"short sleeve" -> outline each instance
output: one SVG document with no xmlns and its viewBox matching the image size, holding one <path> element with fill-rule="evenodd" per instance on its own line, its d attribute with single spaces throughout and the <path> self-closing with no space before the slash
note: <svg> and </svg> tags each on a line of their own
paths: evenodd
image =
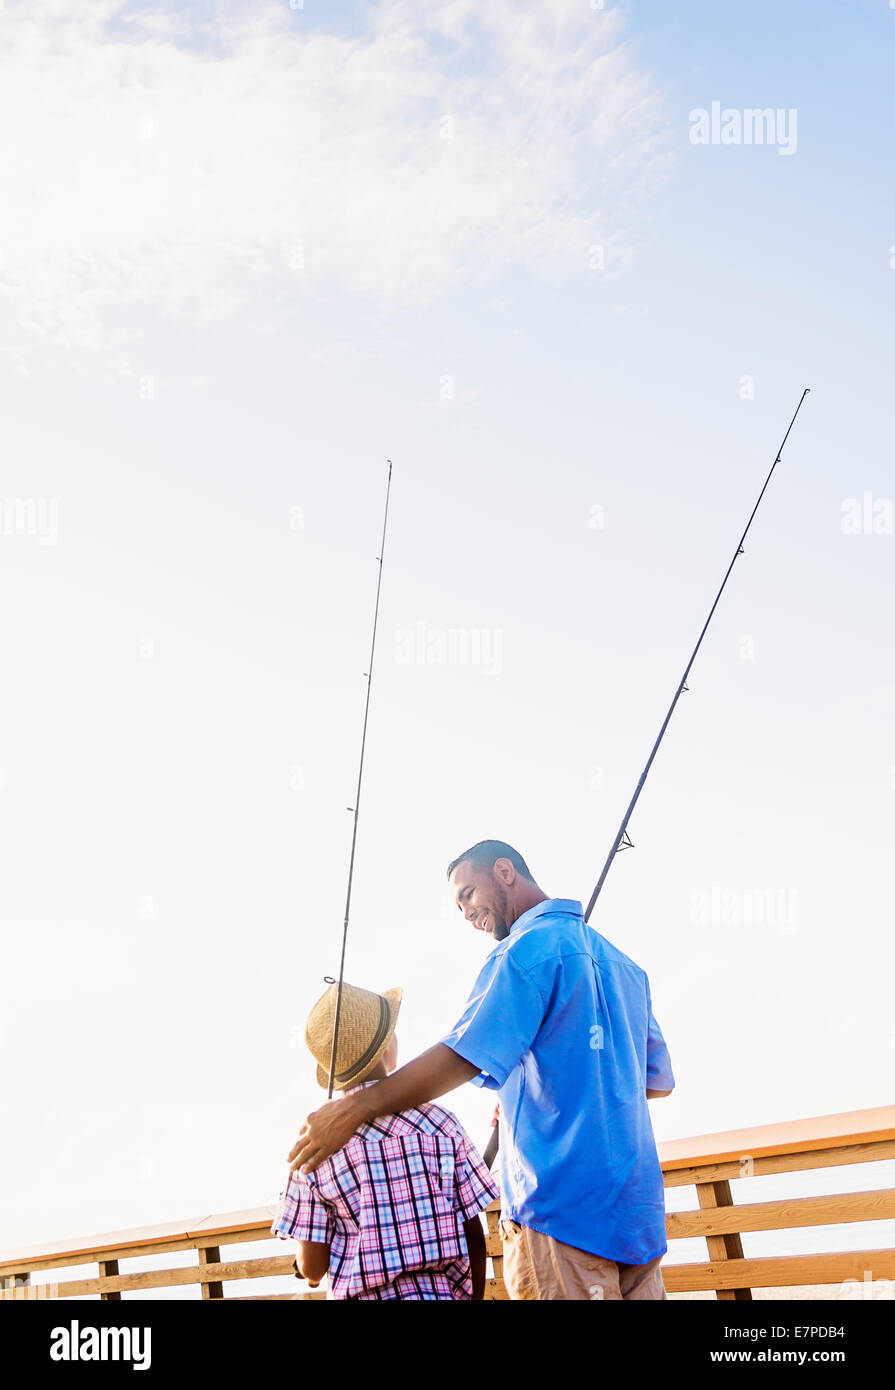
<svg viewBox="0 0 895 1390">
<path fill-rule="evenodd" d="M 539 990 L 524 967 L 516 965 L 509 950 L 488 961 L 477 979 L 463 1015 L 451 1032 L 441 1039 L 442 1043 L 480 1069 L 479 1074 L 472 1083 L 495 1089 L 501 1088 L 534 1040 L 543 1021 L 545 1006 Z"/>
<path fill-rule="evenodd" d="M 271 1234 L 284 1238 L 330 1245 L 334 1233 L 335 1225 L 331 1209 L 308 1180 L 307 1176 L 294 1171 L 290 1177 L 286 1190 L 281 1196 L 278 1214 L 271 1228 Z"/>
<path fill-rule="evenodd" d="M 669 1053 L 659 1026 L 652 1013 L 649 985 L 647 983 L 648 1023 L 647 1052 L 647 1089 L 669 1091 L 674 1089 L 675 1082 Z"/>
<path fill-rule="evenodd" d="M 469 1141 L 466 1135 L 462 1134 L 457 1145 L 455 1173 L 455 1199 L 465 1221 L 473 1218 L 499 1196 L 499 1189 L 491 1176 L 483 1158 Z"/>
</svg>

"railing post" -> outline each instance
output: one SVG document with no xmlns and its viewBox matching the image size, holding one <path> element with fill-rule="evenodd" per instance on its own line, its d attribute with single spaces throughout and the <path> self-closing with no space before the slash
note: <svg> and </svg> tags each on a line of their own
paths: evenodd
<svg viewBox="0 0 895 1390">
<path fill-rule="evenodd" d="M 695 1184 L 700 1208 L 706 1209 L 735 1206 L 727 1179 Z M 744 1258 L 741 1237 L 737 1232 L 715 1236 L 706 1236 L 709 1258 L 712 1262 Z M 752 1301 L 751 1289 L 716 1289 L 716 1299 L 723 1301 Z"/>
<path fill-rule="evenodd" d="M 110 1277 L 114 1277 L 119 1275 L 119 1265 L 117 1260 L 111 1260 L 105 1261 L 99 1260 L 99 1274 L 101 1278 Z M 100 1301 L 121 1301 L 121 1293 L 118 1289 L 114 1291 L 107 1291 L 100 1294 Z"/>
<path fill-rule="evenodd" d="M 15 1291 L 15 1296 L 27 1299 L 32 1296 L 30 1292 L 31 1284 L 31 1278 L 29 1270 L 4 1276 L 0 1285 L 4 1290 L 10 1289 Z M 17 1290 L 23 1289 L 21 1296 Z"/>
<path fill-rule="evenodd" d="M 206 1247 L 199 1247 L 198 1254 L 200 1268 L 210 1264 L 220 1263 L 220 1248 L 216 1245 Z M 201 1293 L 202 1299 L 224 1299 L 222 1280 L 201 1283 Z"/>
</svg>

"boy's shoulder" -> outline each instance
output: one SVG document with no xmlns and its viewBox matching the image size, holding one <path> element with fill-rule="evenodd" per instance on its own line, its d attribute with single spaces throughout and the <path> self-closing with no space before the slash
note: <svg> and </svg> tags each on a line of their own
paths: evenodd
<svg viewBox="0 0 895 1390">
<path fill-rule="evenodd" d="M 410 1108 L 392 1115 L 382 1116 L 361 1126 L 355 1133 L 354 1139 L 377 1141 L 385 1137 L 398 1137 L 416 1133 L 439 1135 L 458 1141 L 470 1142 L 460 1122 L 452 1112 L 432 1102 L 426 1102 L 416 1107 Z"/>
<path fill-rule="evenodd" d="M 375 1169 L 379 1183 L 390 1174 L 404 1182 L 409 1172 L 416 1175 L 411 1181 L 421 1180 L 422 1171 L 442 1173 L 446 1156 L 444 1144 L 451 1145 L 458 1181 L 484 1191 L 494 1185 L 494 1196 L 497 1192 L 482 1156 L 454 1113 L 431 1101 L 421 1105 L 362 1124 L 342 1148 L 323 1160 L 310 1175 L 292 1175 L 315 1198 L 338 1209 L 355 1204 L 357 1193 Z M 408 1169 L 408 1144 L 413 1155 Z"/>
<path fill-rule="evenodd" d="M 456 1115 L 451 1111 L 433 1102 L 425 1102 L 414 1113 L 423 1115 L 428 1122 L 440 1132 L 449 1134 L 460 1139 L 469 1140 L 466 1132 Z"/>
</svg>

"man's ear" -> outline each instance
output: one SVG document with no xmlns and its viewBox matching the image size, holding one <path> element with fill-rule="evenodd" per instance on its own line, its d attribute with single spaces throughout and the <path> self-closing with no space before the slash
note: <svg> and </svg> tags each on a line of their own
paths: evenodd
<svg viewBox="0 0 895 1390">
<path fill-rule="evenodd" d="M 496 860 L 493 866 L 493 871 L 502 882 L 507 886 L 511 886 L 515 882 L 516 874 L 515 868 L 509 859 L 504 857 Z"/>
</svg>

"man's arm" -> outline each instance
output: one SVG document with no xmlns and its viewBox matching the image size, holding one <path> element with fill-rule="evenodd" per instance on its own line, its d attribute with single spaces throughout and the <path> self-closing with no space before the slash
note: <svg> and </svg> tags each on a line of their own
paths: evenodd
<svg viewBox="0 0 895 1390">
<path fill-rule="evenodd" d="M 329 1102 L 307 1117 L 298 1140 L 288 1154 L 291 1170 L 299 1169 L 304 1173 L 313 1172 L 323 1160 L 345 1145 L 359 1125 L 381 1116 L 397 1113 L 434 1099 L 454 1089 L 478 1074 L 479 1069 L 443 1044 L 438 1043 L 385 1079 L 336 1101 Z"/>
<path fill-rule="evenodd" d="M 482 1301 L 484 1294 L 486 1271 L 486 1247 L 480 1218 L 476 1216 L 464 1223 L 464 1230 L 470 1262 L 473 1288 L 473 1300 Z"/>
<path fill-rule="evenodd" d="M 646 1099 L 663 1098 L 671 1094 L 674 1088 L 675 1082 L 667 1046 L 652 1011 L 651 997 L 648 979 L 645 979 L 648 1017 L 646 1088 Z M 649 1081 L 658 1082 L 658 1086 L 650 1087 Z"/>
</svg>

